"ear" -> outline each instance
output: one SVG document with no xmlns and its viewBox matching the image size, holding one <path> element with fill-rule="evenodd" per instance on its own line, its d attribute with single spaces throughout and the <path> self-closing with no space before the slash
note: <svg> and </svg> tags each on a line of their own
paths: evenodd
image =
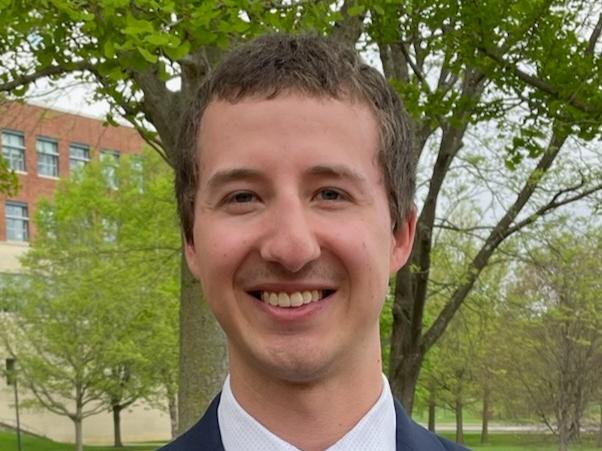
<svg viewBox="0 0 602 451">
<path fill-rule="evenodd" d="M 415 207 L 413 207 L 402 223 L 397 228 L 393 233 L 392 247 L 390 255 L 390 263 L 391 273 L 398 271 L 408 260 L 412 250 L 416 227 L 417 215 Z"/>
<path fill-rule="evenodd" d="M 193 242 L 186 240 L 184 246 L 184 253 L 187 264 L 190 271 L 197 280 L 199 279 L 200 275 L 200 269 L 196 250 Z"/>
</svg>

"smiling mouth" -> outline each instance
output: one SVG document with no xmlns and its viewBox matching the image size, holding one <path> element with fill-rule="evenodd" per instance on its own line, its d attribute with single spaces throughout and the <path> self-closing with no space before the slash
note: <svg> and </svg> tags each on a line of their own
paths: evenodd
<svg viewBox="0 0 602 451">
<path fill-rule="evenodd" d="M 284 308 L 299 307 L 308 304 L 320 301 L 334 292 L 334 290 L 307 290 L 303 291 L 290 292 L 254 291 L 250 293 L 252 296 L 261 301 L 272 306 L 282 307 Z"/>
</svg>

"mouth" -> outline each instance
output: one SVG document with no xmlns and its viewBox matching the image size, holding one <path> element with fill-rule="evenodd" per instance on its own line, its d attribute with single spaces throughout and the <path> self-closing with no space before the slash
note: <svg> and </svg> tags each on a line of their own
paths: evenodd
<svg viewBox="0 0 602 451">
<path fill-rule="evenodd" d="M 335 290 L 325 290 L 308 290 L 288 292 L 280 291 L 253 291 L 249 293 L 253 297 L 262 302 L 269 305 L 285 308 L 291 308 L 300 307 L 307 304 L 318 302 L 334 293 Z"/>
</svg>

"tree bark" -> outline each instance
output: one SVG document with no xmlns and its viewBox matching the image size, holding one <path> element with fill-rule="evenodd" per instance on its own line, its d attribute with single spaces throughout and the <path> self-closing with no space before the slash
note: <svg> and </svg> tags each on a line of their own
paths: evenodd
<svg viewBox="0 0 602 451">
<path fill-rule="evenodd" d="M 113 422 L 114 430 L 114 447 L 119 448 L 123 447 L 122 439 L 121 434 L 121 424 L 120 419 L 121 421 L 120 415 L 122 408 L 119 404 L 113 404 L 112 407 Z"/>
<path fill-rule="evenodd" d="M 597 445 L 598 447 L 602 448 L 602 401 L 600 401 L 600 419 L 598 435 L 597 441 Z"/>
<path fill-rule="evenodd" d="M 171 437 L 174 438 L 176 437 L 178 430 L 178 411 L 177 398 L 174 393 L 168 393 L 168 409 L 170 418 L 171 432 Z"/>
<path fill-rule="evenodd" d="M 180 313 L 180 362 L 178 404 L 178 434 L 182 434 L 198 420 L 213 398 L 220 390 L 225 377 L 227 364 L 225 340 L 224 335 L 207 303 L 203 298 L 200 284 L 193 278 L 182 255 L 181 278 Z"/>
<path fill-rule="evenodd" d="M 424 356 L 420 346 L 420 338 L 422 330 L 422 323 L 415 321 L 414 314 L 415 304 L 413 300 L 413 278 L 407 265 L 396 274 L 395 301 L 392 308 L 393 320 L 389 368 L 389 377 L 393 394 L 403 405 L 407 413 L 411 416 L 412 412 L 416 385 Z"/>
<path fill-rule="evenodd" d="M 559 424 L 558 425 L 558 439 L 559 451 L 568 451 L 569 439 L 570 439 L 569 426 L 567 417 L 567 413 L 562 405 L 560 408 L 560 413 L 558 417 Z"/>
<path fill-rule="evenodd" d="M 456 440 L 455 438 L 456 443 L 464 444 L 463 425 L 463 405 L 462 400 L 459 396 L 456 400 L 455 405 L 456 429 Z"/>
<path fill-rule="evenodd" d="M 489 443 L 488 429 L 488 425 L 490 416 L 490 389 L 487 384 L 484 389 L 483 395 L 482 418 L 482 428 L 481 432 L 480 443 L 483 444 Z"/>
<path fill-rule="evenodd" d="M 83 451 L 83 437 L 82 418 L 80 417 L 74 417 L 73 420 L 75 428 L 75 439 L 76 451 Z"/>
<path fill-rule="evenodd" d="M 428 430 L 434 433 L 436 432 L 436 402 L 435 397 L 433 391 L 432 393 L 432 390 L 429 398 L 428 409 Z"/>
</svg>

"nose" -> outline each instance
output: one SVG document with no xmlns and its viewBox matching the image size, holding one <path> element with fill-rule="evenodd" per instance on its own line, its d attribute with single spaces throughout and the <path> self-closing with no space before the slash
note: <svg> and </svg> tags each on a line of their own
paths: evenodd
<svg viewBox="0 0 602 451">
<path fill-rule="evenodd" d="M 275 208 L 266 220 L 270 223 L 266 229 L 260 251 L 261 257 L 265 260 L 277 263 L 290 272 L 296 272 L 302 269 L 305 265 L 319 257 L 321 252 L 320 246 L 307 214 L 300 202 L 288 202 L 279 208 Z"/>
</svg>

